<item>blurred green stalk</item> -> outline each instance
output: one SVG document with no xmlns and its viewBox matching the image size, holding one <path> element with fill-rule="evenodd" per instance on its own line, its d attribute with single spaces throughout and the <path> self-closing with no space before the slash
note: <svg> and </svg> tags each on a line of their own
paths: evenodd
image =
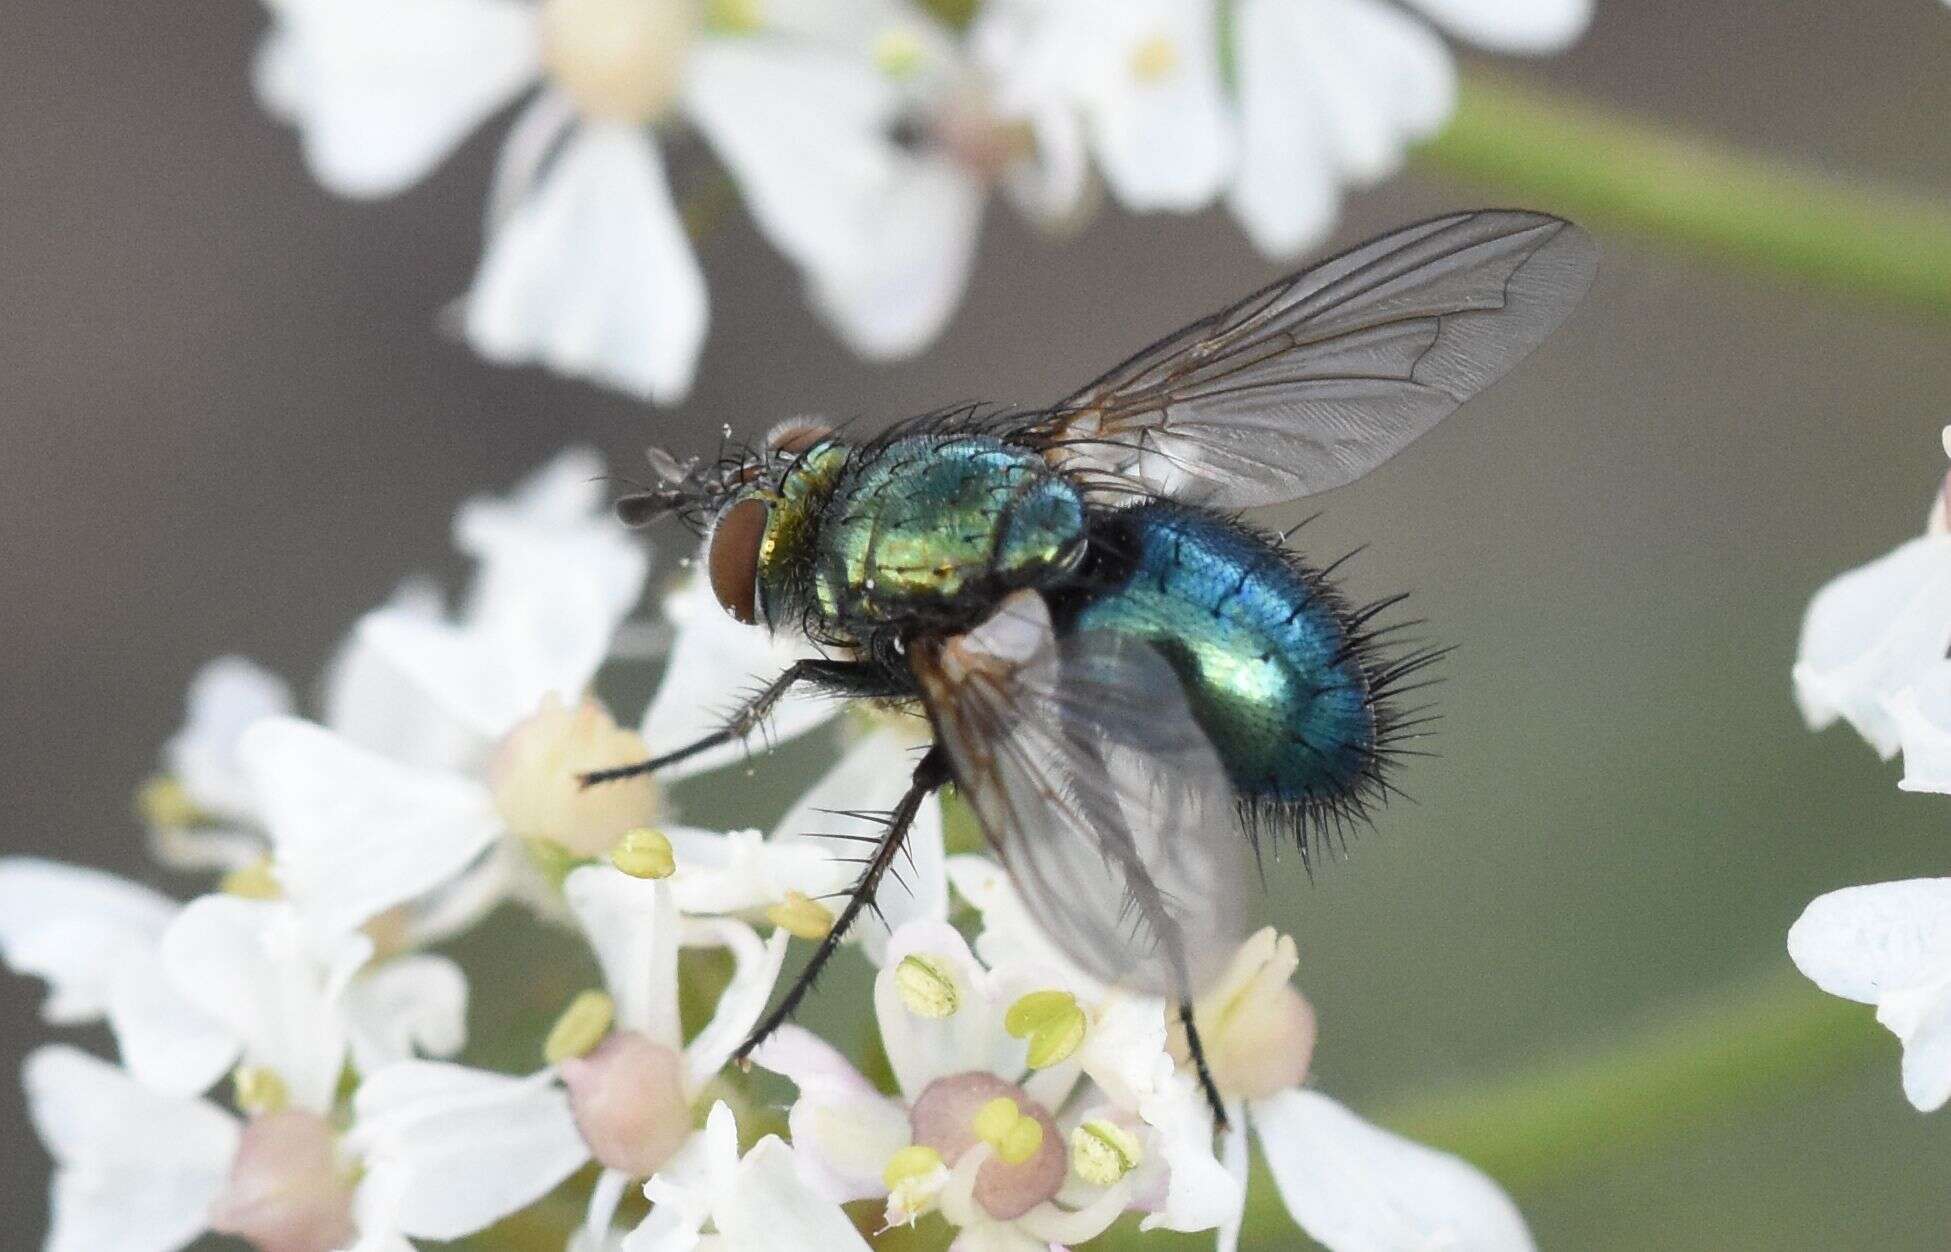
<svg viewBox="0 0 1951 1252">
<path fill-rule="evenodd" d="M 1573 217 L 1589 226 L 1641 234 L 1652 240 L 1761 271 L 1795 277 L 1827 289 L 1951 316 L 1951 205 L 1858 179 L 1840 179 L 1785 162 L 1737 151 L 1664 124 L 1637 121 L 1541 87 L 1472 69 L 1462 78 L 1458 110 L 1447 130 L 1419 151 L 1425 165 L 1508 192 L 1513 200 Z"/>
</svg>

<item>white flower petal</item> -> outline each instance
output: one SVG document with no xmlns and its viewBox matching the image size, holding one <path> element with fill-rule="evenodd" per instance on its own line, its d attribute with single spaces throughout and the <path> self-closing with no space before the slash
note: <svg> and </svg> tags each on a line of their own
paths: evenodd
<svg viewBox="0 0 1951 1252">
<path fill-rule="evenodd" d="M 1235 1100 L 1228 1103 L 1226 1110 L 1229 1129 L 1220 1137 L 1220 1159 L 1242 1195 L 1245 1194 L 1250 1174 L 1250 1160 L 1246 1106 L 1243 1101 Z M 1242 1205 L 1218 1229 L 1216 1252 L 1237 1252 L 1239 1237 L 1246 1209 Z"/>
<path fill-rule="evenodd" d="M 346 1054 L 346 1026 L 337 1002 L 353 972 L 371 956 L 372 942 L 363 935 L 345 935 L 323 953 L 315 952 L 299 917 L 287 904 L 207 895 L 187 905 L 162 938 L 162 965 L 179 994 L 240 1041 L 243 1063 L 272 1069 L 283 1081 L 295 1106 L 322 1114 L 331 1108 Z"/>
<path fill-rule="evenodd" d="M 572 134 L 536 189 L 493 232 L 466 302 L 465 324 L 468 340 L 484 357 L 503 364 L 542 363 L 559 372 L 603 382 L 666 404 L 682 399 L 690 387 L 706 327 L 707 299 L 704 279 L 670 195 L 657 146 L 640 128 L 587 121 Z"/>
<path fill-rule="evenodd" d="M 1268 256 L 1286 257 L 1314 245 L 1331 231 L 1339 204 L 1339 177 L 1324 134 L 1326 122 L 1306 74 L 1293 68 L 1295 53 L 1289 42 L 1302 34 L 1286 0 L 1243 0 L 1237 9 L 1235 46 L 1240 97 L 1240 161 L 1227 201 L 1255 247 Z"/>
<path fill-rule="evenodd" d="M 737 1126 L 727 1105 L 716 1101 L 708 1114 L 703 1132 L 690 1136 L 669 1163 L 646 1182 L 643 1190 L 653 1207 L 648 1217 L 623 1241 L 623 1252 L 690 1252 L 701 1245 L 700 1232 L 727 1195 L 738 1164 Z"/>
<path fill-rule="evenodd" d="M 777 677 L 796 660 L 816 654 L 789 631 L 775 638 L 763 628 L 735 623 L 717 604 L 706 579 L 694 575 L 664 601 L 664 613 L 677 629 L 664 675 L 644 717 L 641 730 L 653 756 L 670 752 L 719 729 L 741 693 Z M 782 699 L 750 744 L 734 742 L 697 754 L 663 772 L 665 779 L 678 779 L 741 760 L 762 742 L 777 744 L 825 723 L 837 714 L 841 702 L 801 690 Z"/>
<path fill-rule="evenodd" d="M 1333 1252 L 1420 1252 L 1432 1248 L 1468 1249 L 1472 1252 L 1527 1252 L 1535 1246 L 1516 1205 L 1489 1179 L 1461 1159 L 1376 1128 L 1320 1092 L 1296 1089 L 1252 1102 L 1250 1115 L 1269 1168 L 1288 1211 L 1308 1234 Z"/>
<path fill-rule="evenodd" d="M 50 988 L 41 1010 L 44 1021 L 55 1024 L 73 1024 L 98 1019 L 107 1010 L 111 986 L 118 970 L 140 954 L 152 952 L 178 909 L 175 902 L 148 888 L 99 871 L 33 858 L 0 858 L 0 955 L 14 971 L 44 979 Z"/>
<path fill-rule="evenodd" d="M 1216 10 L 1207 0 L 1122 0 L 1092 10 L 1087 38 L 1103 44 L 1110 59 L 1085 102 L 1091 143 L 1108 185 L 1124 206 L 1135 212 L 1196 210 L 1211 202 L 1233 167 L 1235 137 L 1220 78 Z"/>
<path fill-rule="evenodd" d="M 766 1136 L 739 1162 L 726 1203 L 715 1211 L 716 1224 L 729 1252 L 833 1252 L 844 1249 L 867 1250 L 869 1246 L 840 1205 L 815 1193 L 798 1175 L 792 1150 L 775 1136 Z"/>
<path fill-rule="evenodd" d="M 421 896 L 454 878 L 497 839 L 502 828 L 486 789 L 459 775 L 404 766 L 363 750 L 317 725 L 295 719 L 260 720 L 246 735 L 239 750 L 256 787 L 274 847 L 275 875 L 291 900 L 322 934 L 352 930 L 385 909 Z"/>
<path fill-rule="evenodd" d="M 1878 1006 L 1877 1019 L 1896 1034 L 1903 1043 L 1902 1080 L 1906 1096 L 1915 1107 L 1924 1112 L 1935 1111 L 1951 1099 L 1951 977 L 1932 986 L 1895 991 L 1884 997 Z"/>
<path fill-rule="evenodd" d="M 240 1050 L 240 1039 L 186 996 L 168 975 L 161 959 L 159 948 L 130 959 L 115 976 L 107 1016 L 125 1067 L 144 1085 L 165 1094 L 187 1097 L 204 1093 L 234 1066 Z"/>
<path fill-rule="evenodd" d="M 344 1004 L 353 1064 L 363 1074 L 370 1074 L 394 1062 L 408 1059 L 417 1054 L 449 1058 L 465 1044 L 467 985 L 462 969 L 446 957 L 421 954 L 396 957 L 355 978 L 347 987 Z"/>
<path fill-rule="evenodd" d="M 1286 48 L 1291 60 L 1286 72 L 1304 77 L 1310 85 L 1326 143 L 1342 173 L 1355 182 L 1372 182 L 1397 170 L 1409 143 L 1434 134 L 1450 116 L 1455 102 L 1455 69 L 1447 48 L 1427 27 L 1379 0 L 1325 0 L 1321 4 L 1289 8 L 1294 25 Z"/>
<path fill-rule="evenodd" d="M 30 1117 L 55 1163 L 47 1252 L 169 1252 L 188 1243 L 205 1229 L 208 1211 L 225 1185 L 241 1132 L 235 1120 L 203 1100 L 172 1098 L 150 1091 L 121 1070 L 71 1047 L 40 1048 L 26 1059 L 23 1076 Z"/>
<path fill-rule="evenodd" d="M 1141 1114 L 1154 1131 L 1155 1148 L 1166 1160 L 1168 1181 L 1164 1205 L 1141 1221 L 1141 1229 L 1162 1228 L 1181 1231 L 1200 1231 L 1239 1222 L 1245 1206 L 1245 1180 L 1215 1154 L 1212 1114 L 1202 1090 L 1185 1074 L 1169 1074 L 1158 1093 L 1141 1104 Z"/>
<path fill-rule="evenodd" d="M 513 98 L 538 72 L 539 41 L 533 6 L 514 0 L 280 0 L 271 6 L 276 25 L 258 62 L 258 86 L 266 107 L 300 127 L 307 164 L 326 188 L 351 197 L 392 195 L 419 180 L 459 144 L 470 131 Z"/>
<path fill-rule="evenodd" d="M 483 737 L 429 695 L 426 686 L 354 629 L 327 668 L 323 683 L 322 705 L 326 727 L 356 745 L 400 763 L 432 769 L 460 769 L 476 764 L 484 749 Z M 429 585 L 410 580 L 397 590 L 383 610 L 395 618 L 426 623 L 440 623 L 444 610 L 440 594 Z"/>
<path fill-rule="evenodd" d="M 608 992 L 615 1001 L 617 1027 L 643 1033 L 652 1040 L 672 1048 L 681 1046 L 682 1034 L 678 1010 L 677 957 L 681 927 L 668 880 L 636 879 L 606 864 L 578 867 L 564 881 L 564 896 L 589 941 L 601 967 Z"/>
<path fill-rule="evenodd" d="M 685 1050 L 686 1088 L 698 1092 L 720 1072 L 763 1015 L 779 975 L 790 935 L 781 927 L 762 943 L 748 925 L 726 918 L 683 918 L 683 940 L 686 946 L 722 946 L 734 953 L 734 972 L 711 1017 Z"/>
<path fill-rule="evenodd" d="M 246 728 L 260 718 L 289 714 L 292 708 L 290 689 L 283 679 L 244 657 L 226 656 L 209 662 L 198 671 L 189 688 L 185 723 L 163 747 L 165 765 L 203 812 L 231 821 L 249 821 L 255 814 L 248 781 L 241 773 L 237 759 L 237 742 Z"/>
<path fill-rule="evenodd" d="M 1894 992 L 1935 984 L 1951 975 L 1951 877 L 1900 881 L 1852 887 L 1824 894 L 1810 903 L 1788 932 L 1788 952 L 1801 972 L 1829 994 L 1873 1004 Z"/>
<path fill-rule="evenodd" d="M 357 1091 L 352 1141 L 361 1148 L 369 1177 L 385 1177 L 401 1199 L 397 1222 L 402 1232 L 418 1238 L 453 1239 L 477 1231 L 537 1200 L 587 1161 L 588 1153 L 575 1124 L 566 1096 L 548 1072 L 517 1078 L 440 1062 L 406 1061 L 368 1076 Z"/>
<path fill-rule="evenodd" d="M 1899 785 L 1904 790 L 1943 793 L 1951 793 L 1951 663 L 1941 661 L 1923 670 L 1914 685 L 1904 688 L 1885 701 L 1884 708 L 1893 725 L 1903 757 L 1904 773 Z"/>
<path fill-rule="evenodd" d="M 921 351 L 939 336 L 965 292 L 979 237 L 984 196 L 983 186 L 950 161 L 923 156 L 905 158 L 878 191 L 866 214 L 875 246 L 864 254 L 848 258 L 822 257 L 805 262 L 813 303 L 855 353 L 871 361 L 897 359 Z"/>
<path fill-rule="evenodd" d="M 864 56 L 838 55 L 784 41 L 717 40 L 699 48 L 687 90 L 687 107 L 739 182 L 745 203 L 764 232 L 806 274 L 814 301 L 856 352 L 875 360 L 917 352 L 937 335 L 958 302 L 971 264 L 983 197 L 981 186 L 949 161 L 905 152 L 890 139 L 890 125 L 903 103 L 893 83 Z"/>
<path fill-rule="evenodd" d="M 1886 759 L 1898 749 L 1898 732 L 1885 701 L 1943 659 L 1951 633 L 1951 535 L 1917 538 L 1876 560 L 1834 579 L 1817 593 L 1805 614 L 1793 677 L 1798 704 L 1812 729 L 1821 729 L 1839 718 L 1846 719 Z"/>
<path fill-rule="evenodd" d="M 946 872 L 957 892 L 981 913 L 983 926 L 975 947 L 989 968 L 1028 967 L 1051 971 L 1058 981 L 1094 998 L 1103 993 L 1104 987 L 1075 966 L 1048 939 L 1041 926 L 1032 919 L 1004 869 L 994 861 L 980 855 L 961 855 L 947 859 Z"/>
<path fill-rule="evenodd" d="M 885 964 L 875 980 L 874 1001 L 883 1044 L 901 1092 L 912 1099 L 939 1076 L 973 1070 L 1012 1075 L 1023 1072 L 1026 1044 L 1009 1036 L 1002 1026 L 1003 1007 L 991 1001 L 988 973 L 978 964 L 960 934 L 944 922 L 910 922 L 890 938 Z M 931 962 L 953 982 L 957 1009 L 945 1018 L 922 1017 L 906 1008 L 896 984 L 900 963 L 910 955 L 920 955 Z"/>
<path fill-rule="evenodd" d="M 782 900 L 787 889 L 797 889 L 813 897 L 844 886 L 850 876 L 836 872 L 831 853 L 809 841 L 768 842 L 755 829 L 722 833 L 680 827 L 664 829 L 675 850 L 676 870 L 670 880 L 679 909 L 685 913 L 754 916 Z"/>
<path fill-rule="evenodd" d="M 885 1195 L 883 1172 L 893 1154 L 910 1143 L 911 1133 L 907 1111 L 897 1102 L 880 1095 L 841 1053 L 806 1029 L 789 1023 L 771 1035 L 752 1057 L 755 1063 L 789 1079 L 800 1091 L 789 1115 L 790 1132 L 802 1166 L 830 1199 L 842 1202 Z"/>
<path fill-rule="evenodd" d="M 1592 0 L 1413 0 L 1413 4 L 1459 37 L 1489 49 L 1504 52 L 1538 54 L 1560 51 L 1582 35 L 1590 22 L 1593 7 Z"/>
</svg>

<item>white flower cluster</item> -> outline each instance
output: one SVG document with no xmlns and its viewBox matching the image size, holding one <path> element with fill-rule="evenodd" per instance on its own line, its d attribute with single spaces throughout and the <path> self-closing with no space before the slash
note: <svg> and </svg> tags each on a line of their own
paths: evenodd
<svg viewBox="0 0 1951 1252">
<path fill-rule="evenodd" d="M 756 1103 L 751 1079 L 727 1063 L 772 998 L 790 939 L 825 936 L 834 916 L 822 903 L 853 876 L 816 831 L 860 836 L 904 790 L 914 734 L 889 720 L 865 724 L 770 836 L 681 826 L 656 782 L 580 789 L 575 777 L 693 739 L 738 686 L 781 669 L 793 653 L 719 613 L 695 580 L 664 597 L 660 623 L 633 620 L 649 571 L 643 552 L 607 520 L 594 456 L 571 451 L 504 498 L 468 502 L 454 534 L 475 572 L 458 606 L 416 583 L 361 620 L 327 674 L 319 720 L 298 718 L 284 683 L 240 658 L 213 662 L 191 686 L 188 717 L 142 801 L 159 854 L 170 866 L 222 873 L 217 889 L 186 904 L 97 871 L 20 858 L 0 861 L 0 953 L 13 969 L 45 979 L 50 1024 L 107 1023 L 119 1062 L 57 1043 L 27 1057 L 24 1080 L 35 1124 L 55 1163 L 49 1252 L 170 1252 L 209 1230 L 243 1237 L 265 1252 L 389 1252 L 485 1230 L 584 1174 L 588 1205 L 568 1247 L 633 1251 L 821 1252 L 866 1247 L 875 1232 L 928 1220 L 961 1252 L 1039 1251 L 1092 1239 L 1128 1213 L 1141 1229 L 1216 1230 L 1222 1250 L 1240 1238 L 1251 1127 L 1287 1211 L 1320 1242 L 1342 1252 L 1442 1247 L 1503 1252 L 1532 1246 L 1523 1221 L 1501 1190 L 1459 1160 L 1380 1131 L 1305 1083 L 1315 1040 L 1314 1012 L 1290 983 L 1297 952 L 1270 929 L 1247 943 L 1197 1016 L 1233 1129 L 1219 1136 L 1162 1004 L 1091 982 L 1052 949 L 995 863 L 945 854 L 942 812 L 931 800 L 908 836 L 913 855 L 860 929 L 888 1082 L 876 1085 L 830 1044 L 789 1024 L 754 1059 L 798 1089 L 783 1120 Z M 572 999 L 540 1046 L 536 1071 L 510 1075 L 459 1063 L 469 997 L 520 997 L 540 972 L 507 960 L 472 974 L 430 948 L 514 899 L 581 932 L 603 981 Z M 666 674 L 639 727 L 620 726 L 592 691 L 600 670 L 646 635 L 665 639 Z M 833 714 L 832 703 L 795 699 L 777 710 L 774 737 L 805 733 Z M 951 924 L 951 886 L 979 918 L 974 949 Z M 738 760 L 736 747 L 684 762 L 694 774 Z M 679 987 L 707 997 L 686 1023 Z"/>
<path fill-rule="evenodd" d="M 1951 476 L 1930 502 L 1925 533 L 1825 586 L 1813 599 L 1806 614 L 1793 677 L 1797 702 L 1813 730 L 1846 720 L 1885 760 L 1902 753 L 1904 790 L 1951 794 L 1951 584 Z M 1856 886 L 1828 893 L 1813 901 L 1788 933 L 1789 954 L 1803 973 L 1829 993 L 1875 1005 L 1878 1017 L 1903 1043 L 1902 1081 L 1905 1095 L 1918 1110 L 1933 1111 L 1951 1100 L 1951 877 Z M 1946 454 L 1951 456 L 1951 427 L 1944 432 Z"/>
<path fill-rule="evenodd" d="M 298 127 L 309 167 L 326 187 L 351 196 L 388 196 L 416 183 L 487 119 L 521 97 L 489 194 L 484 255 L 462 308 L 466 338 L 490 360 L 543 365 L 669 403 L 687 394 L 707 327 L 707 289 L 666 164 L 690 131 L 705 140 L 764 236 L 802 272 L 810 301 L 854 350 L 872 359 L 912 354 L 934 339 L 961 298 L 989 189 L 999 186 L 1034 223 L 1066 229 L 1090 212 L 1095 173 L 1127 210 L 1189 212 L 1223 199 L 1259 249 L 1280 257 L 1318 242 L 1331 228 L 1342 186 L 1376 181 L 1396 169 L 1408 144 L 1436 133 L 1454 110 L 1455 65 L 1435 30 L 1386 0 L 998 0 L 930 5 L 903 0 L 266 0 L 273 24 L 256 61 L 257 88 L 268 109 Z M 1592 0 L 1410 0 L 1436 25 L 1488 49 L 1537 54 L 1564 47 L 1586 27 Z"/>
</svg>

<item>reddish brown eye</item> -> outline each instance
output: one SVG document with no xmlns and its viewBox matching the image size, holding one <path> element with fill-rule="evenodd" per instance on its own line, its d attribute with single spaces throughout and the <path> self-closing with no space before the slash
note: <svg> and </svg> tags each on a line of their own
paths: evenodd
<svg viewBox="0 0 1951 1252">
<path fill-rule="evenodd" d="M 708 574 L 715 597 L 728 614 L 740 623 L 753 624 L 757 620 L 755 601 L 758 558 L 768 514 L 767 504 L 755 497 L 746 497 L 731 505 L 719 518 L 712 532 L 707 553 Z"/>
</svg>

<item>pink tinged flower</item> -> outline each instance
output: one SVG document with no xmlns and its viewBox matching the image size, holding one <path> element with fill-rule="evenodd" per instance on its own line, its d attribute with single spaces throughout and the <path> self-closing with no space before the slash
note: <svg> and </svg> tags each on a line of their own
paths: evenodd
<svg viewBox="0 0 1951 1252">
<path fill-rule="evenodd" d="M 684 1079 L 683 1054 L 634 1031 L 614 1031 L 588 1055 L 563 1061 L 559 1068 L 576 1124 L 592 1155 L 603 1167 L 634 1177 L 647 1178 L 667 1162 L 692 1132 Z"/>
<path fill-rule="evenodd" d="M 352 1138 L 365 1156 L 370 1186 L 398 1199 L 394 1225 L 409 1237 L 454 1238 L 480 1229 L 534 1200 L 593 1158 L 606 1168 L 590 1210 L 589 1235 L 601 1247 L 624 1185 L 672 1161 L 691 1137 L 691 1105 L 762 1014 L 784 957 L 785 935 L 763 944 L 747 925 L 726 919 L 685 919 L 674 909 L 668 880 L 634 879 L 607 865 L 573 871 L 564 884 L 565 898 L 594 949 L 605 980 L 606 1013 L 587 1042 L 555 1065 L 522 1079 L 454 1066 L 410 1061 L 384 1069 L 361 1084 Z M 734 957 L 734 973 L 710 1020 L 686 1046 L 682 1038 L 677 997 L 677 951 L 689 944 L 728 948 Z"/>
<path fill-rule="evenodd" d="M 1902 1081 L 1906 1097 L 1921 1111 L 1934 1111 L 1951 1099 L 1951 878 L 1909 880 L 1852 887 L 1829 893 L 1812 901 L 1788 933 L 1788 952 L 1800 970 L 1827 993 L 1876 1006 L 1876 1017 L 1903 1042 Z"/>
<path fill-rule="evenodd" d="M 954 1167 L 971 1149 L 992 1139 L 1001 1140 L 977 1171 L 971 1197 L 990 1217 L 1005 1221 L 1016 1219 L 1058 1194 L 1069 1169 L 1063 1137 L 1050 1113 L 1018 1086 L 990 1073 L 970 1072 L 936 1079 L 916 1097 L 909 1111 L 911 1143 L 934 1150 L 945 1164 Z"/>
<path fill-rule="evenodd" d="M 339 1158 L 333 1129 L 322 1117 L 305 1111 L 289 1110 L 257 1116 L 246 1125 L 225 1187 L 210 1210 L 210 1230 L 247 1239 L 262 1252 L 331 1252 L 352 1242 L 357 1234 L 352 1213 L 353 1181 L 348 1163 Z"/>
</svg>

